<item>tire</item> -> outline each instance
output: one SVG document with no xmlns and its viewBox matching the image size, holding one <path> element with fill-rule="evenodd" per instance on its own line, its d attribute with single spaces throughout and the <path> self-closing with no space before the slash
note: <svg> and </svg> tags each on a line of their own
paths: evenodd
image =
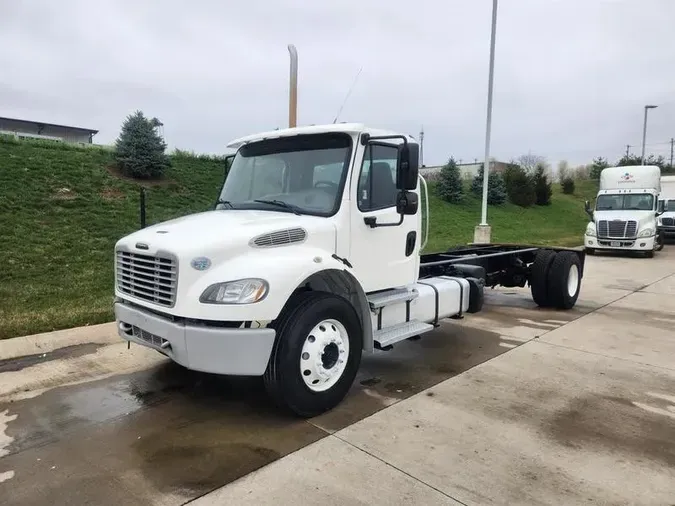
<svg viewBox="0 0 675 506">
<path fill-rule="evenodd" d="M 556 252 L 551 250 L 542 249 L 538 251 L 534 261 L 531 266 L 529 283 L 532 297 L 535 303 L 541 307 L 549 307 L 551 304 L 548 285 L 548 274 L 552 264 L 556 257 Z"/>
<path fill-rule="evenodd" d="M 469 296 L 469 305 L 466 313 L 476 313 L 482 310 L 484 302 L 484 283 L 482 279 L 472 278 L 474 277 L 470 277 L 465 279 L 469 282 L 470 287 Z"/>
<path fill-rule="evenodd" d="M 561 251 L 557 253 L 548 273 L 548 295 L 552 306 L 561 309 L 571 309 L 576 303 L 580 291 L 581 279 L 581 263 L 579 257 L 576 253 L 569 251 Z"/>
<path fill-rule="evenodd" d="M 662 230 L 656 234 L 656 235 L 655 239 L 656 243 L 655 251 L 660 251 L 663 249 L 665 242 L 665 235 Z"/>
<path fill-rule="evenodd" d="M 278 406 L 304 418 L 312 417 L 328 411 L 340 403 L 349 391 L 360 365 L 363 341 L 362 327 L 356 311 L 346 299 L 330 293 L 311 291 L 298 294 L 289 303 L 273 326 L 278 331 L 268 366 L 263 377 L 267 392 Z M 346 353 L 347 359 L 341 358 L 341 353 Z M 323 377 L 330 376 L 330 381 Z"/>
</svg>

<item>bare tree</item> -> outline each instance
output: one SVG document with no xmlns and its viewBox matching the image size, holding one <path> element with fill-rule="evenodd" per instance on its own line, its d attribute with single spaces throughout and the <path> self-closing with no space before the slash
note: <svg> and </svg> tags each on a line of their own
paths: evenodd
<svg viewBox="0 0 675 506">
<path fill-rule="evenodd" d="M 527 153 L 520 156 L 514 162 L 519 165 L 529 174 L 533 174 L 538 166 L 541 165 L 545 167 L 547 166 L 545 157 L 537 155 L 531 153 Z"/>
</svg>

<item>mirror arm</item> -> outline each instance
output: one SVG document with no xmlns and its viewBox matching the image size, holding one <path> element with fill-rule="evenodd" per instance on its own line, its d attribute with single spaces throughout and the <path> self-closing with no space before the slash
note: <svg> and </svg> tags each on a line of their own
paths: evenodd
<svg viewBox="0 0 675 506">
<path fill-rule="evenodd" d="M 361 143 L 364 147 L 371 141 L 375 140 L 398 139 L 402 139 L 405 146 L 407 146 L 408 142 L 406 136 L 398 134 L 390 135 L 375 136 L 371 136 L 370 134 L 365 133 L 361 135 Z"/>
</svg>

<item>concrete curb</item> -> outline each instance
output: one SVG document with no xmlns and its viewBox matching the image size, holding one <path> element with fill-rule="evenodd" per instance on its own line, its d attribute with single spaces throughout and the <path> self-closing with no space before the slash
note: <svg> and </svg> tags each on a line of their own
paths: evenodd
<svg viewBox="0 0 675 506">
<path fill-rule="evenodd" d="M 115 322 L 80 327 L 32 335 L 0 340 L 0 360 L 6 360 L 31 355 L 46 353 L 69 346 L 91 343 L 104 344 L 113 344 L 122 341 L 117 333 Z"/>
</svg>

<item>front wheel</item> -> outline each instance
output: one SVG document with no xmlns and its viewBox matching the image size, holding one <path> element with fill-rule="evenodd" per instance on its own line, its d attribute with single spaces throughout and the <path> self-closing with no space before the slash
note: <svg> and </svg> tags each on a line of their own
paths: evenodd
<svg viewBox="0 0 675 506">
<path fill-rule="evenodd" d="M 264 376 L 265 385 L 269 394 L 278 405 L 289 410 L 302 417 L 313 417 L 331 409 L 341 402 L 351 387 L 360 364 L 363 340 L 361 323 L 355 310 L 346 299 L 330 293 L 309 291 L 302 293 L 294 298 L 274 325 L 277 335 L 271 358 Z"/>
</svg>

